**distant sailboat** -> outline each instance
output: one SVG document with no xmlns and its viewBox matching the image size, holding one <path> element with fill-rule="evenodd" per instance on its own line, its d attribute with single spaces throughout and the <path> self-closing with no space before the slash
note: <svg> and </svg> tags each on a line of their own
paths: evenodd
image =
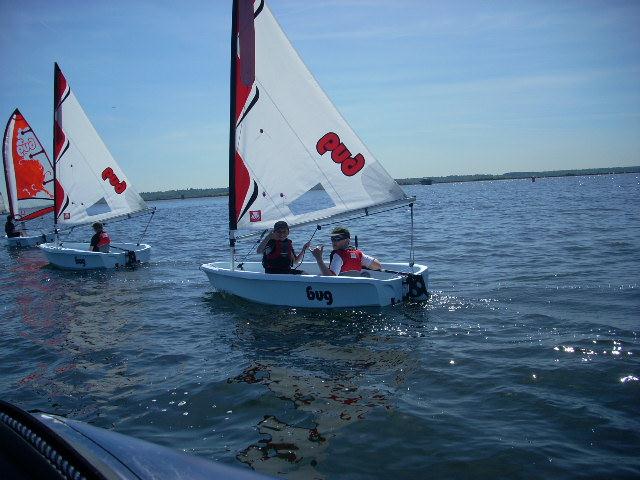
<svg viewBox="0 0 640 480">
<path fill-rule="evenodd" d="M 54 228 L 57 233 L 58 227 L 73 227 L 122 218 L 127 218 L 136 213 L 150 210 L 116 162 L 89 120 L 72 91 L 59 66 L 55 63 L 54 82 L 54 177 L 57 187 L 54 192 L 55 202 Z M 78 269 L 113 268 L 138 264 L 149 260 L 151 247 L 147 244 L 125 243 L 112 243 L 110 253 L 90 251 L 90 243 L 75 243 L 61 242 L 57 240 L 40 246 L 51 263 L 59 268 Z"/>
<path fill-rule="evenodd" d="M 8 121 L 4 132 L 2 153 L 8 202 L 8 211 L 15 221 L 21 223 L 21 236 L 7 238 L 7 244 L 11 247 L 34 247 L 54 237 L 43 232 L 34 232 L 31 226 L 35 220 L 49 214 L 53 215 L 54 206 L 53 167 L 49 158 L 32 128 L 19 110 L 15 109 Z"/>
<path fill-rule="evenodd" d="M 335 108 L 301 60 L 263 0 L 234 0 L 231 47 L 230 137 L 229 160 L 229 226 L 231 261 L 209 263 L 201 267 L 215 288 L 256 302 L 297 307 L 329 308 L 363 306 L 382 306 L 400 302 L 409 297 L 426 298 L 427 267 L 411 263 L 384 264 L 385 272 L 371 272 L 371 278 L 320 276 L 316 262 L 306 262 L 300 267 L 311 275 L 267 275 L 259 262 L 244 262 L 237 268 L 235 255 L 236 233 L 239 229 L 258 232 L 271 228 L 276 220 L 284 220 L 291 226 L 328 224 L 341 217 L 372 213 L 410 205 L 412 213 L 415 198 L 408 197 L 366 147 Z M 324 190 L 329 204 L 301 211 L 295 207 L 299 199 L 312 190 Z M 403 271 L 390 273 L 388 269 Z"/>
</svg>

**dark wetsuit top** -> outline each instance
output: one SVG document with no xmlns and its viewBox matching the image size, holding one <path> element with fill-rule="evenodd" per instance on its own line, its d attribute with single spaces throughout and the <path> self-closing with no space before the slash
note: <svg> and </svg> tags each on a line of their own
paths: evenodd
<svg viewBox="0 0 640 480">
<path fill-rule="evenodd" d="M 94 234 L 91 239 L 90 242 L 91 251 L 98 252 L 100 251 L 99 244 L 101 238 L 101 234 L 103 234 L 103 231 Z"/>
<path fill-rule="evenodd" d="M 263 265 L 265 269 L 265 273 L 272 274 L 300 274 L 303 272 L 292 268 L 293 262 L 291 258 L 293 251 L 291 240 L 287 239 L 283 241 L 278 241 L 274 239 L 270 239 L 267 243 L 263 255 Z"/>
<path fill-rule="evenodd" d="M 18 237 L 21 235 L 19 231 L 16 231 L 15 225 L 12 221 L 7 221 L 5 224 L 5 232 L 8 238 Z"/>
</svg>

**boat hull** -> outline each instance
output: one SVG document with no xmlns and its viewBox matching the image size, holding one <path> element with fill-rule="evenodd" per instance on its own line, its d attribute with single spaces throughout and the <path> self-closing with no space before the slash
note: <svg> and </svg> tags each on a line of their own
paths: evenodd
<svg viewBox="0 0 640 480">
<path fill-rule="evenodd" d="M 50 264 L 58 268 L 72 270 L 110 269 L 132 267 L 149 261 L 151 247 L 146 244 L 122 243 L 112 243 L 110 253 L 92 252 L 88 243 L 72 243 L 63 242 L 59 243 L 46 243 L 38 246 L 44 252 Z M 131 255 L 127 252 L 135 252 L 135 260 Z"/>
<path fill-rule="evenodd" d="M 41 234 L 39 235 L 35 235 L 16 237 L 5 237 L 7 241 L 7 246 L 10 248 L 33 248 L 43 243 L 49 242 L 53 241 L 53 235 L 49 234 Z"/>
<path fill-rule="evenodd" d="M 316 262 L 305 262 L 298 268 L 309 274 L 297 275 L 281 275 L 265 274 L 259 262 L 245 262 L 242 270 L 231 271 L 229 262 L 215 262 L 200 266 L 217 292 L 225 292 L 258 303 L 281 306 L 324 309 L 366 307 L 382 307 L 396 304 L 408 299 L 411 286 L 407 275 L 369 271 L 371 277 L 329 276 L 320 276 Z M 384 269 L 408 272 L 412 272 L 413 281 L 422 281 L 423 288 L 413 289 L 415 301 L 427 299 L 428 271 L 427 266 L 419 265 L 410 266 L 405 263 L 383 264 Z"/>
</svg>

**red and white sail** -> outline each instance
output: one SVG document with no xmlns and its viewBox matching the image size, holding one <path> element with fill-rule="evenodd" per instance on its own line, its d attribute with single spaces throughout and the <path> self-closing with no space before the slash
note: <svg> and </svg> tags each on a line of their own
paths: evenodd
<svg viewBox="0 0 640 480">
<path fill-rule="evenodd" d="M 106 220 L 127 215 L 147 209 L 145 202 L 133 188 L 131 183 L 110 153 L 78 102 L 61 70 L 56 63 L 54 86 L 54 163 L 56 171 L 56 178 L 62 188 L 56 192 L 56 217 L 59 224 L 71 226 Z"/>
<path fill-rule="evenodd" d="M 285 220 L 291 225 L 311 222 L 352 211 L 409 199 L 353 131 L 328 98 L 297 54 L 263 0 L 235 0 L 233 8 L 230 165 L 230 230 L 271 228 L 275 220 Z M 320 183 L 332 201 L 333 206 L 297 214 L 290 208 L 291 204 Z"/>
<path fill-rule="evenodd" d="M 4 134 L 2 152 L 9 211 L 17 221 L 25 222 L 53 212 L 54 188 L 54 180 L 53 167 L 46 152 L 32 128 L 17 108 L 8 119 Z"/>
</svg>

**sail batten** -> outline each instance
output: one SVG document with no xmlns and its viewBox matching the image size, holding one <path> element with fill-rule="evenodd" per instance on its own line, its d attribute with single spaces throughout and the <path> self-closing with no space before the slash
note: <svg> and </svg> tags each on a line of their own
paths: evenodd
<svg viewBox="0 0 640 480">
<path fill-rule="evenodd" d="M 132 187 L 131 183 L 112 156 L 80 105 L 57 63 L 55 69 L 54 94 L 54 163 L 58 187 L 56 191 L 56 219 L 59 224 L 73 226 L 108 220 L 147 210 L 146 203 Z M 108 207 L 108 211 L 95 212 L 93 207 L 103 201 Z"/>
<path fill-rule="evenodd" d="M 370 152 L 322 90 L 295 50 L 263 1 L 234 0 L 231 54 L 230 171 L 229 224 L 231 230 L 241 229 L 260 230 L 270 227 L 277 220 L 284 220 L 293 225 L 313 222 L 343 213 L 396 201 L 405 201 L 408 197 Z M 319 183 L 331 199 L 334 206 L 297 214 L 289 207 Z"/>
</svg>

